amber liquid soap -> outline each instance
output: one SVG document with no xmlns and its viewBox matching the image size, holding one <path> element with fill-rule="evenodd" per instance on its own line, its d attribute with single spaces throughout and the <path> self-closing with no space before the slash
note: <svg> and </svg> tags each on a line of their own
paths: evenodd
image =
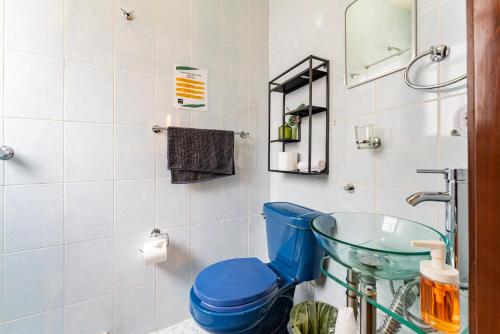
<svg viewBox="0 0 500 334">
<path fill-rule="evenodd" d="M 421 274 L 420 276 L 421 314 L 423 320 L 437 330 L 447 333 L 458 333 L 460 329 L 459 287 L 455 284 L 447 284 L 434 281 Z"/>
</svg>

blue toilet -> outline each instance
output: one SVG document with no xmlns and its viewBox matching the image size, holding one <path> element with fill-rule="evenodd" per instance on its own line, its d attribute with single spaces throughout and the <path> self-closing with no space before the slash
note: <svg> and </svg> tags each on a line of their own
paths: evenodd
<svg viewBox="0 0 500 334">
<path fill-rule="evenodd" d="M 251 334 L 278 334 L 287 333 L 287 325 L 290 311 L 293 305 L 295 286 L 300 283 L 318 278 L 320 274 L 320 262 L 325 253 L 317 243 L 310 227 L 311 220 L 322 213 L 295 204 L 283 202 L 264 203 L 264 209 L 268 247 L 268 254 L 271 262 L 266 264 L 255 258 L 240 258 L 227 260 L 213 264 L 199 273 L 190 292 L 190 311 L 194 319 L 202 328 L 211 333 Z"/>
</svg>

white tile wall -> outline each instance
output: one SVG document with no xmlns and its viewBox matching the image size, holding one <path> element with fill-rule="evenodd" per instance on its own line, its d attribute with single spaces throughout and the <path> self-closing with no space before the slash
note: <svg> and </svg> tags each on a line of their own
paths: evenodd
<svg viewBox="0 0 500 334">
<path fill-rule="evenodd" d="M 200 183 L 191 185 L 191 221 L 193 224 L 197 224 L 217 221 L 221 219 L 221 211 L 222 205 L 221 186 L 224 181 L 220 179 L 217 179 L 212 182 L 204 184 Z"/>
<path fill-rule="evenodd" d="M 221 31 L 222 9 L 222 2 L 219 0 L 192 0 L 192 24 L 193 36 L 198 37 L 207 37 L 217 39 Z"/>
<path fill-rule="evenodd" d="M 25 316 L 27 316 L 62 307 L 64 304 L 64 271 L 63 246 L 62 246 L 9 254 L 5 255 L 4 260 L 5 297 L 4 304 L 4 319 L 8 321 Z"/>
<path fill-rule="evenodd" d="M 249 231 L 249 256 L 258 257 L 264 260 L 267 258 L 267 248 L 266 231 L 265 220 L 260 216 L 253 216 L 250 218 Z"/>
<path fill-rule="evenodd" d="M 116 81 L 115 120 L 117 124 L 149 126 L 155 119 L 155 79 L 154 75 L 145 74 L 121 70 L 116 72 Z M 141 110 L 140 114 L 136 110 Z"/>
<path fill-rule="evenodd" d="M 166 76 L 171 76 L 173 67 L 175 63 L 180 64 L 185 64 L 190 62 L 191 54 L 191 42 L 189 30 L 179 30 L 171 28 L 159 28 L 158 32 L 157 47 L 157 54 L 158 58 L 157 67 L 157 73 Z M 176 48 L 172 48 L 171 45 L 176 45 Z M 164 5 L 167 1 L 160 2 Z M 174 1 L 178 3 L 183 1 Z M 172 1 L 168 1 L 168 3 L 172 3 Z M 175 25 L 175 22 L 171 23 Z"/>
<path fill-rule="evenodd" d="M 30 118 L 60 120 L 63 118 L 63 90 L 61 89 L 63 85 L 63 63 L 62 59 L 42 56 L 26 53 L 7 51 L 5 55 L 5 116 L 10 117 Z"/>
<path fill-rule="evenodd" d="M 191 265 L 190 261 L 185 261 L 186 257 L 189 257 L 191 252 L 190 245 L 190 228 L 186 226 L 178 228 L 166 229 L 169 234 L 168 262 L 157 265 L 156 277 L 157 281 L 168 280 L 185 280 L 190 281 Z"/>
<path fill-rule="evenodd" d="M 200 271 L 209 264 L 222 260 L 222 222 L 214 222 L 212 223 L 193 225 L 191 229 L 191 245 L 192 267 L 192 276 L 193 280 Z"/>
<path fill-rule="evenodd" d="M 136 234 L 119 237 L 115 240 L 115 254 L 116 258 L 115 263 L 115 272 L 116 290 L 124 290 L 146 284 L 154 283 L 155 279 L 155 268 L 151 266 L 144 266 L 144 258 L 138 250 L 142 248 L 147 237 L 145 233 L 139 233 L 141 234 Z"/>
<path fill-rule="evenodd" d="M 64 127 L 64 181 L 69 182 L 98 181 L 108 181 L 113 179 L 113 129 L 112 125 L 104 124 L 93 124 L 87 123 L 67 122 Z"/>
<path fill-rule="evenodd" d="M 113 298 L 111 295 L 105 297 L 99 298 L 84 302 L 71 305 L 65 308 L 64 312 L 65 328 L 65 334 L 80 334 L 111 333 L 113 332 L 113 321 L 114 307 Z"/>
<path fill-rule="evenodd" d="M 113 217 L 113 182 L 84 182 L 80 183 L 65 183 L 64 200 L 65 239 L 67 243 L 86 241 L 110 237 L 112 237 L 114 232 Z M 92 210 L 87 209 L 92 207 Z"/>
<path fill-rule="evenodd" d="M 265 0 L 0 0 L 0 62 L 0 139 L 16 150 L 15 158 L 0 165 L 0 307 L 0 332 L 28 334 L 94 334 L 107 332 L 117 334 L 146 334 L 189 318 L 188 296 L 193 277 L 206 265 L 230 257 L 265 254 L 265 230 L 258 214 L 269 197 L 269 179 L 265 169 L 267 120 L 266 85 L 268 74 L 268 6 Z M 236 139 L 236 176 L 193 185 L 172 185 L 166 166 L 166 135 L 151 132 L 152 124 L 202 127 L 251 131 L 252 137 L 247 140 Z M 183 63 L 209 70 L 209 112 L 178 111 L 172 107 L 172 63 Z M 139 249 L 155 226 L 170 234 L 168 262 L 147 268 Z M 135 20 L 126 22 L 120 8 L 135 11 Z"/>
<path fill-rule="evenodd" d="M 65 71 L 64 117 L 66 121 L 96 122 L 101 123 L 113 123 L 113 69 L 110 67 L 104 67 L 71 61 L 67 61 Z"/>
<path fill-rule="evenodd" d="M 189 310 L 189 295 L 185 293 L 190 287 L 190 283 L 189 276 L 186 276 L 178 278 L 171 278 L 158 282 L 156 289 L 156 315 L 159 328 L 164 328 L 172 324 L 178 323 L 190 317 Z"/>
<path fill-rule="evenodd" d="M 170 180 L 166 179 L 159 179 L 157 182 L 156 206 L 157 214 L 156 212 L 158 226 L 163 229 L 179 226 L 190 225 L 190 185 L 175 185 L 170 183 Z"/>
<path fill-rule="evenodd" d="M 151 333 L 155 328 L 155 284 L 151 284 L 120 292 L 116 295 L 115 318 L 115 331 L 118 333 L 130 334 L 141 333 Z"/>
<path fill-rule="evenodd" d="M 113 291 L 113 240 L 111 238 L 85 242 L 65 245 L 65 304 L 69 305 L 102 296 L 111 294 Z"/>
<path fill-rule="evenodd" d="M 62 57 L 64 48 L 64 25 L 63 0 L 47 0 L 43 1 L 33 0 L 4 0 L 5 4 L 5 48 L 7 49 L 40 54 L 47 56 L 58 57 Z"/>
<path fill-rule="evenodd" d="M 120 181 L 115 183 L 115 231 L 116 235 L 121 235 L 140 232 L 147 231 L 150 226 L 154 225 L 155 219 L 154 215 L 155 201 L 155 185 L 154 180 L 134 180 L 132 181 Z"/>
<path fill-rule="evenodd" d="M 127 0 L 115 0 L 115 64 L 117 68 L 145 73 L 155 73 L 156 63 L 156 52 L 155 48 L 156 44 L 155 27 L 155 1 Z M 119 8 L 136 11 L 135 18 L 132 22 L 123 19 L 123 15 Z"/>
<path fill-rule="evenodd" d="M 233 178 L 221 180 L 221 215 L 222 219 L 228 219 L 242 217 L 246 217 L 248 214 L 248 185 L 246 175 L 238 175 Z"/>
<path fill-rule="evenodd" d="M 32 316 L 10 322 L 6 323 L 3 327 L 4 333 L 28 334 L 35 333 L 42 329 L 48 333 L 59 334 L 64 334 L 64 317 L 62 308 L 54 310 Z"/>
<path fill-rule="evenodd" d="M 158 22 L 158 29 L 161 30 L 171 28 L 188 32 L 191 30 L 191 0 L 165 0 L 159 2 L 157 10 L 159 14 L 163 19 Z"/>
<path fill-rule="evenodd" d="M 248 257 L 248 225 L 247 218 L 240 218 L 238 219 L 228 220 L 222 222 L 222 257 L 226 259 L 244 257 Z"/>
<path fill-rule="evenodd" d="M 155 178 L 155 136 L 150 127 L 128 126 L 115 126 L 115 178 L 119 180 L 150 179 Z"/>
<path fill-rule="evenodd" d="M 5 185 L 43 183 L 55 183 L 63 181 L 63 126 L 62 122 L 43 120 L 36 120 L 13 118 L 6 118 L 4 121 L 4 143 L 14 148 L 16 152 L 16 159 L 12 160 L 10 164 L 5 164 Z"/>
<path fill-rule="evenodd" d="M 360 211 L 384 213 L 416 220 L 442 230 L 444 229 L 444 205 L 437 203 L 425 203 L 416 207 L 409 206 L 404 199 L 415 191 L 440 191 L 445 187 L 442 177 L 415 173 L 416 168 L 463 168 L 467 166 L 467 134 L 464 128 L 463 113 L 466 108 L 466 93 L 464 85 L 436 92 L 418 91 L 405 86 L 402 71 L 352 89 L 346 89 L 343 82 L 344 58 L 344 9 L 351 1 L 300 1 L 272 0 L 270 4 L 269 36 L 270 72 L 272 77 L 305 56 L 311 54 L 330 59 L 332 71 L 330 96 L 331 106 L 330 143 L 332 163 L 329 178 L 322 180 L 313 180 L 298 176 L 272 174 L 270 182 L 271 200 L 290 200 L 322 211 Z M 437 66 L 427 66 L 419 72 L 418 82 L 431 83 L 465 73 L 466 58 L 465 13 L 465 0 L 417 0 L 418 50 L 422 51 L 437 43 L 448 43 L 452 49 L 450 59 Z M 354 126 L 373 123 L 383 146 L 377 151 L 355 149 Z M 316 289 L 316 298 L 341 306 L 345 303 L 344 291 L 335 283 L 328 282 L 324 287 Z M 357 189 L 351 195 L 343 190 L 345 183 L 354 183 Z M 452 128 L 462 128 L 461 136 L 456 137 L 449 135 Z"/>
<path fill-rule="evenodd" d="M 63 244 L 63 184 L 33 184 L 35 185 L 11 186 L 5 187 L 5 252 L 12 252 L 52 246 Z"/>
<path fill-rule="evenodd" d="M 65 1 L 66 19 L 66 56 L 68 59 L 93 64 L 107 66 L 113 66 L 113 0 L 104 0 L 100 1 L 90 0 L 69 0 Z"/>
</svg>

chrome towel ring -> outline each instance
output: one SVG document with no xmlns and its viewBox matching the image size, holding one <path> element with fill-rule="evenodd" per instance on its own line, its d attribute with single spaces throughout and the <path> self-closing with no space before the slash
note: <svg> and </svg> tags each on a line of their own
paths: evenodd
<svg viewBox="0 0 500 334">
<path fill-rule="evenodd" d="M 407 64 L 404 74 L 404 79 L 407 85 L 415 89 L 435 89 L 445 87 L 456 83 L 462 80 L 467 78 L 466 74 L 456 78 L 439 84 L 431 85 L 419 85 L 412 83 L 409 79 L 409 71 L 412 65 L 417 61 L 425 56 L 430 55 L 430 59 L 434 62 L 440 62 L 448 57 L 450 53 L 450 47 L 446 45 L 441 45 L 437 46 L 431 46 L 430 49 L 419 54 Z"/>
</svg>

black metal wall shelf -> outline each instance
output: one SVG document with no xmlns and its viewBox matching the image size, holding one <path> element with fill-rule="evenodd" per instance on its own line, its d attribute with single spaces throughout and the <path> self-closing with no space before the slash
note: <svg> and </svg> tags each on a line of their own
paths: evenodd
<svg viewBox="0 0 500 334">
<path fill-rule="evenodd" d="M 286 144 L 289 143 L 297 143 L 301 141 L 298 139 L 276 139 L 274 140 L 269 141 L 272 143 L 278 142 Z"/>
<path fill-rule="evenodd" d="M 301 118 L 310 116 L 309 115 L 309 106 L 305 106 L 291 111 L 286 112 L 285 115 L 293 115 L 301 117 Z M 327 108 L 325 107 L 312 106 L 312 114 L 314 115 L 323 112 L 327 111 Z"/>
<path fill-rule="evenodd" d="M 273 85 L 277 85 L 272 89 L 272 92 L 277 92 L 281 93 L 288 94 L 309 84 L 309 73 L 310 69 L 306 69 L 291 78 L 280 84 L 273 83 Z M 316 68 L 312 68 L 312 80 L 313 82 L 317 80 L 326 76 L 327 72 L 323 70 Z"/>
<path fill-rule="evenodd" d="M 302 60 L 269 82 L 268 119 L 269 119 L 268 130 L 268 171 L 290 174 L 309 175 L 325 175 L 329 173 L 329 60 L 312 55 Z M 307 160 L 309 167 L 307 171 L 287 171 L 271 168 L 271 143 L 281 143 L 283 153 L 287 144 L 301 142 L 301 122 L 298 127 L 298 139 L 277 139 L 271 140 L 271 97 L 272 93 L 282 93 L 282 110 L 281 115 L 282 125 L 284 125 L 286 117 L 294 115 L 303 118 L 308 117 L 308 125 Z M 325 169 L 320 172 L 315 172 L 311 170 L 312 132 L 313 115 L 325 113 Z M 308 86 L 308 104 L 291 111 L 286 111 L 286 95 Z M 313 105 L 313 83 L 323 78 L 326 78 L 326 85 L 325 106 Z M 297 69 L 301 71 L 281 82 L 279 80 L 284 78 L 292 72 Z M 303 69 L 306 65 L 306 69 L 300 70 L 301 65 Z"/>
<path fill-rule="evenodd" d="M 329 173 L 326 171 L 316 172 L 312 171 L 310 172 L 292 171 L 288 171 L 273 169 L 271 169 L 270 172 L 276 172 L 288 174 L 307 175 L 326 175 Z"/>
</svg>

